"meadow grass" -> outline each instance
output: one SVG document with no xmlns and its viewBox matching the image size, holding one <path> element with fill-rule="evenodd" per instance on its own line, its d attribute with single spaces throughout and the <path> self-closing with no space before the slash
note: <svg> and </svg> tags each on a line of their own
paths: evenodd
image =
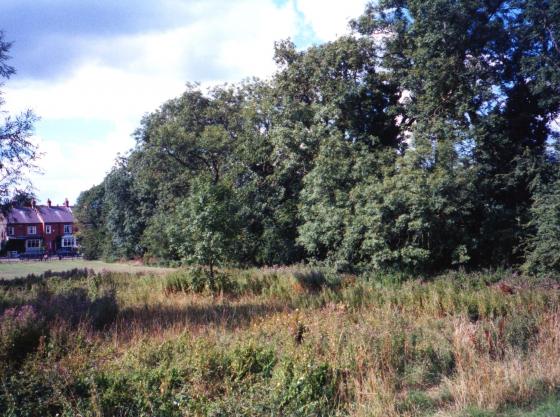
<svg viewBox="0 0 560 417">
<path fill-rule="evenodd" d="M 304 416 L 497 416 L 509 417 L 553 415 L 560 407 L 556 397 L 560 388 L 560 294 L 553 282 L 537 282 L 501 274 L 449 274 L 435 279 L 402 281 L 388 276 L 353 277 L 304 267 L 221 271 L 211 283 L 201 270 L 178 270 L 166 276 L 107 272 L 73 279 L 52 278 L 31 285 L 0 287 L 0 414 L 4 416 Z"/>
<path fill-rule="evenodd" d="M 94 261 L 79 259 L 64 259 L 62 260 L 54 259 L 47 261 L 20 261 L 0 262 L 0 279 L 11 279 L 20 277 L 24 277 L 30 274 L 41 274 L 49 270 L 55 272 L 60 272 L 78 268 L 81 269 L 91 269 L 97 272 L 106 271 L 129 273 L 143 272 L 160 273 L 166 273 L 172 269 L 167 268 L 151 267 L 137 264 L 130 262 L 116 263 L 111 263 L 100 261 Z"/>
</svg>

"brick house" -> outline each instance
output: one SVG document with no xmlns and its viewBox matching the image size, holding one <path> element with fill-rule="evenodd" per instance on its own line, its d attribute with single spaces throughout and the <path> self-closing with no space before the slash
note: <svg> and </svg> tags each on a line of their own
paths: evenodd
<svg viewBox="0 0 560 417">
<path fill-rule="evenodd" d="M 2 252 L 17 252 L 21 254 L 33 254 L 44 253 L 53 254 L 61 250 L 74 252 L 77 247 L 75 235 L 77 230 L 71 206 L 66 198 L 64 206 L 53 206 L 49 199 L 47 205 L 37 205 L 33 201 L 30 207 L 13 207 L 5 214 L 1 216 L 0 225 L 0 237 Z"/>
</svg>

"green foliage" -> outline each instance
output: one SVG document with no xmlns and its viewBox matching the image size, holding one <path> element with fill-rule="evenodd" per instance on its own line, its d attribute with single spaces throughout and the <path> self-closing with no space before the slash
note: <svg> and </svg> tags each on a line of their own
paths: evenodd
<svg viewBox="0 0 560 417">
<path fill-rule="evenodd" d="M 535 232 L 528 243 L 528 254 L 525 266 L 526 270 L 532 273 L 541 274 L 559 274 L 560 268 L 560 181 L 556 179 L 549 187 L 545 187 L 541 189 L 536 193 L 531 210 L 532 218 L 530 224 Z"/>
<path fill-rule="evenodd" d="M 145 117 L 135 134 L 136 146 L 107 176 L 102 184 L 82 194 L 76 211 L 82 227 L 81 240 L 86 257 L 128 258 L 141 257 L 154 262 L 192 263 L 209 267 L 211 276 L 216 265 L 232 264 L 255 265 L 291 264 L 305 260 L 319 261 L 345 272 L 385 271 L 432 274 L 451 268 L 517 267 L 524 263 L 532 273 L 552 273 L 556 271 L 555 196 L 559 132 L 553 127 L 560 114 L 558 27 L 560 8 L 557 0 L 382 0 L 371 5 L 351 23 L 353 34 L 300 51 L 291 41 L 280 41 L 274 46 L 278 71 L 270 81 L 250 80 L 234 86 L 219 86 L 204 91 L 190 83 L 184 93 Z"/>
<path fill-rule="evenodd" d="M 301 368 L 289 361 L 283 366 L 279 393 L 277 394 L 280 401 L 279 408 L 281 413 L 295 416 L 318 415 L 329 415 L 336 405 L 337 382 L 337 375 L 328 364 L 309 364 L 305 367 Z"/>
<path fill-rule="evenodd" d="M 224 293 L 226 294 L 235 293 L 237 287 L 236 283 L 232 281 L 228 274 L 223 272 L 215 271 L 211 275 L 208 270 L 201 268 L 193 268 L 191 269 L 181 270 L 168 274 L 165 279 L 165 291 L 169 293 L 175 293 L 179 292 L 188 293 L 186 292 L 201 293 L 205 292 L 214 293 Z"/>
<path fill-rule="evenodd" d="M 322 270 L 318 269 L 305 269 L 294 272 L 294 277 L 299 284 L 304 290 L 311 291 L 319 291 L 325 288 L 330 288 L 337 289 L 340 285 L 340 279 L 338 275 L 331 270 L 326 269 Z"/>
<path fill-rule="evenodd" d="M 277 361 L 274 353 L 272 350 L 250 345 L 248 346 L 241 347 L 233 351 L 231 365 L 233 379 L 239 381 L 256 375 L 266 378 L 270 378 Z"/>
<path fill-rule="evenodd" d="M 186 270 L 168 277 L 110 273 L 56 278 L 10 286 L 0 283 L 0 299 L 11 306 L 0 318 L 0 414 L 8 416 L 160 416 L 347 416 L 391 413 L 416 417 L 435 414 L 509 416 L 554 414 L 558 404 L 553 398 L 539 406 L 539 402 L 556 393 L 560 383 L 555 364 L 559 299 L 549 287 L 521 276 L 515 283 L 520 292 L 506 293 L 489 284 L 510 274 L 503 272 L 480 274 L 453 272 L 428 282 L 372 279 L 368 282 L 347 275 L 335 286 L 328 286 L 337 274 L 326 268 L 312 270 L 305 267 L 228 270 L 237 297 L 217 297 L 198 294 L 176 283 L 186 275 Z M 123 307 L 117 313 L 118 319 L 100 328 L 91 321 L 92 304 L 111 292 Z M 492 379 L 492 385 L 480 384 L 480 375 L 494 376 L 506 369 L 530 373 L 530 378 L 521 382 L 522 391 L 514 383 L 519 377 L 513 371 L 508 378 Z M 321 284 L 321 288 L 294 294 L 295 274 Z M 478 316 L 473 323 L 465 315 L 475 304 Z M 162 297 L 162 280 L 174 292 L 173 296 Z"/>
<path fill-rule="evenodd" d="M 474 193 L 470 182 L 471 174 L 468 170 L 457 169 L 453 173 L 442 167 L 429 170 L 418 169 L 416 155 L 412 151 L 406 157 L 398 160 L 396 169 L 392 172 L 387 172 L 383 180 L 370 183 L 360 190 L 363 199 L 356 211 L 357 226 L 363 230 L 363 241 L 361 245 L 361 252 L 367 263 L 377 269 L 390 269 L 407 271 L 412 273 L 439 270 L 468 264 L 473 242 L 466 222 L 472 214 L 472 199 Z"/>
<path fill-rule="evenodd" d="M 20 187 L 28 184 L 28 180 L 25 176 L 26 172 L 37 170 L 36 162 L 41 155 L 36 144 L 30 140 L 33 133 L 33 125 L 38 119 L 30 109 L 15 116 L 11 116 L 4 110 L 0 110 L 2 117 L 0 121 L 0 197 L 3 205 L 10 202 L 12 196 L 17 198 L 22 197 Z M 15 72 L 14 68 L 7 63 L 10 58 L 9 53 L 12 43 L 5 40 L 4 32 L 0 29 L 0 88 L 4 85 L 3 81 L 10 78 Z M 0 90 L 0 108 L 5 104 Z"/>
<path fill-rule="evenodd" d="M 104 214 L 104 201 L 105 189 L 103 185 L 97 185 L 88 190 L 81 193 L 77 200 L 75 212 L 75 217 L 79 225 L 77 236 L 83 255 L 85 259 L 96 259 L 102 256 L 107 252 L 105 246 L 106 246 L 107 232 L 105 225 Z"/>
<path fill-rule="evenodd" d="M 38 346 L 43 330 L 44 323 L 31 305 L 25 305 L 5 310 L 0 317 L 0 359 L 3 364 L 21 361 L 28 354 L 34 351 Z"/>
<path fill-rule="evenodd" d="M 182 203 L 178 206 L 173 218 L 174 222 L 168 224 L 167 232 L 169 236 L 171 246 L 184 261 L 203 265 L 208 265 L 211 277 L 214 273 L 213 268 L 223 262 L 235 259 L 237 243 L 240 238 L 240 228 L 237 213 L 236 201 L 230 187 L 221 183 L 215 184 L 203 182 L 194 185 L 191 195 Z"/>
</svg>

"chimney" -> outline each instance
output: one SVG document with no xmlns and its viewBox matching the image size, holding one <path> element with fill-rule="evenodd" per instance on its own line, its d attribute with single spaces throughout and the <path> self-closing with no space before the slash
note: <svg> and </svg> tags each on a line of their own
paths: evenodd
<svg viewBox="0 0 560 417">
<path fill-rule="evenodd" d="M 66 198 L 65 197 L 64 206 L 68 208 L 69 206 L 69 200 Z"/>
<path fill-rule="evenodd" d="M 35 209 L 36 203 L 35 199 L 32 199 L 31 202 L 31 208 Z"/>
<path fill-rule="evenodd" d="M 47 201 L 47 204 L 49 208 L 52 206 L 52 200 L 51 202 L 50 197 Z"/>
</svg>

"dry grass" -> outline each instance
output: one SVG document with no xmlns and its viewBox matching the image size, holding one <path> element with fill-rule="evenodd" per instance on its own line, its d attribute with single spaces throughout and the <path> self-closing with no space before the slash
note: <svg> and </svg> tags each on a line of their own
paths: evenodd
<svg viewBox="0 0 560 417">
<path fill-rule="evenodd" d="M 538 328 L 538 335 L 530 351 L 525 356 L 511 349 L 502 341 L 498 340 L 497 344 L 502 345 L 497 348 L 495 342 L 488 338 L 480 343 L 481 330 L 479 325 L 474 325 L 463 320 L 457 320 L 453 338 L 457 367 L 456 373 L 445 380 L 444 385 L 449 391 L 453 398 L 452 408 L 458 411 L 474 404 L 481 409 L 497 410 L 508 404 L 521 405 L 528 404 L 536 398 L 542 397 L 557 390 L 560 384 L 560 316 L 557 312 L 543 315 Z"/>
<path fill-rule="evenodd" d="M 152 415 L 171 416 L 194 415 L 310 415 L 395 416 L 462 415 L 473 406 L 491 413 L 513 407 L 529 405 L 560 389 L 560 299 L 558 290 L 531 285 L 512 293 L 479 283 L 479 277 L 467 277 L 461 281 L 449 276 L 430 283 L 412 282 L 396 285 L 367 284 L 354 277 L 345 277 L 339 285 L 330 287 L 313 276 L 313 289 L 303 286 L 291 269 L 228 271 L 237 285 L 228 293 L 168 292 L 163 277 L 107 274 L 92 281 L 48 281 L 52 291 L 63 292 L 72 287 L 87 287 L 92 295 L 106 287 L 115 289 L 120 310 L 113 323 L 100 332 L 85 323 L 75 328 L 61 320 L 50 325 L 47 337 L 22 368 L 30 381 L 40 374 L 48 376 L 49 384 L 57 390 L 41 401 L 66 415 Z M 33 291 L 12 289 L 0 293 L 0 302 L 12 299 L 25 305 L 33 302 Z M 36 398 L 19 399 L 39 411 Z"/>
</svg>

